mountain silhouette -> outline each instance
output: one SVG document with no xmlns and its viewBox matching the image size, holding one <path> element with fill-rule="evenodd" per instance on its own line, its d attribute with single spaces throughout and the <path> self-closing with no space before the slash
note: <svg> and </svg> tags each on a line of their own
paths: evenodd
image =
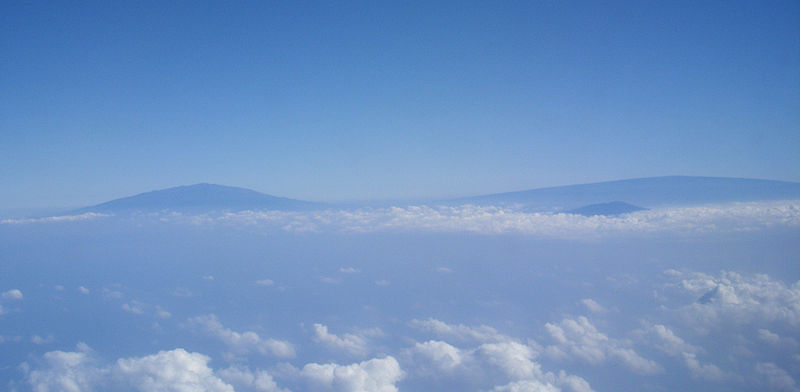
<svg viewBox="0 0 800 392">
<path fill-rule="evenodd" d="M 324 204 L 273 196 L 243 188 L 203 183 L 194 185 L 182 186 L 148 192 L 128 197 L 117 199 L 81 209 L 79 212 L 124 212 L 174 210 L 181 211 L 185 210 L 198 211 L 234 211 L 263 209 L 276 210 L 306 210 L 324 208 Z"/>
<path fill-rule="evenodd" d="M 768 180 L 712 177 L 669 176 L 632 179 L 544 188 L 513 192 L 484 195 L 446 200 L 443 204 L 514 205 L 536 210 L 569 210 L 592 204 L 603 203 L 609 200 L 624 200 L 628 203 L 649 207 L 704 204 L 724 202 L 737 202 L 800 199 L 800 183 Z"/>
</svg>

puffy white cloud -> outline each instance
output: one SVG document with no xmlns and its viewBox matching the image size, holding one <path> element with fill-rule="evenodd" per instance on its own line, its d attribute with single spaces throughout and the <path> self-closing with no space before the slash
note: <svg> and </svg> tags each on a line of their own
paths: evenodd
<svg viewBox="0 0 800 392">
<path fill-rule="evenodd" d="M 448 324 L 436 319 L 430 318 L 426 320 L 413 319 L 410 323 L 410 326 L 435 335 L 440 337 L 454 339 L 463 342 L 496 342 L 509 340 L 509 338 L 491 327 L 485 326 L 472 327 L 461 324 Z"/>
<path fill-rule="evenodd" d="M 114 364 L 102 365 L 94 357 L 93 352 L 87 345 L 80 343 L 75 352 L 52 351 L 44 354 L 34 370 L 26 362 L 22 367 L 26 374 L 26 380 L 34 392 L 82 392 L 107 390 L 183 392 L 233 392 L 233 387 L 220 380 L 208 366 L 209 357 L 198 353 L 191 353 L 181 349 L 162 351 L 148 356 L 118 359 Z"/>
<path fill-rule="evenodd" d="M 460 348 L 443 341 L 428 341 L 424 343 L 416 343 L 409 351 L 416 365 L 428 369 L 435 369 L 439 372 L 458 372 L 462 375 L 489 372 L 499 372 L 490 377 L 505 380 L 510 384 L 495 387 L 496 391 L 524 391 L 531 390 L 587 392 L 592 390 L 588 383 L 581 377 L 566 374 L 562 371 L 557 374 L 542 371 L 540 364 L 535 361 L 539 354 L 539 345 L 533 341 L 529 341 L 525 344 L 488 326 L 471 327 L 460 324 L 454 326 L 432 318 L 425 320 L 412 319 L 411 326 L 447 339 L 453 339 L 466 344 L 472 344 L 472 348 Z"/>
<path fill-rule="evenodd" d="M 782 391 L 796 391 L 800 390 L 797 386 L 796 382 L 790 374 L 773 363 L 758 363 L 755 368 L 757 373 L 761 375 L 771 390 Z"/>
<path fill-rule="evenodd" d="M 137 301 L 132 301 L 128 303 L 125 303 L 121 306 L 123 310 L 129 313 L 140 315 L 144 313 L 143 304 Z"/>
<path fill-rule="evenodd" d="M 196 317 L 189 320 L 190 323 L 202 327 L 205 331 L 221 340 L 231 350 L 237 354 L 247 354 L 251 352 L 257 352 L 261 354 L 269 354 L 281 358 L 291 358 L 295 357 L 295 350 L 293 345 L 289 342 L 272 339 L 263 339 L 257 333 L 249 331 L 240 333 L 224 327 L 212 313 L 208 315 Z"/>
<path fill-rule="evenodd" d="M 552 384 L 545 384 L 536 380 L 522 380 L 520 381 L 516 381 L 502 386 L 498 386 L 491 390 L 494 392 L 558 392 L 561 390 Z"/>
<path fill-rule="evenodd" d="M 660 350 L 672 356 L 679 356 L 685 353 L 695 354 L 699 352 L 699 348 L 686 342 L 675 334 L 671 329 L 663 325 L 648 325 L 644 331 L 646 335 L 647 341 L 652 343 Z"/>
<path fill-rule="evenodd" d="M 39 345 L 51 343 L 55 340 L 54 336 L 51 334 L 44 337 L 37 335 L 32 335 L 30 341 L 33 343 Z"/>
<path fill-rule="evenodd" d="M 711 381 L 722 381 L 727 377 L 723 371 L 713 364 L 704 364 L 698 361 L 695 354 L 684 352 L 683 355 L 686 365 L 690 371 L 691 377 L 705 379 Z"/>
<path fill-rule="evenodd" d="M 779 335 L 770 331 L 766 329 L 758 329 L 758 338 L 763 341 L 770 344 L 775 345 L 779 344 L 781 340 Z"/>
<path fill-rule="evenodd" d="M 398 362 L 394 357 L 388 356 L 384 358 L 377 358 L 362 362 L 348 365 L 341 365 L 333 363 L 325 364 L 310 363 L 304 366 L 300 374 L 307 382 L 311 391 L 362 392 L 397 392 L 396 383 L 400 381 L 405 375 Z"/>
<path fill-rule="evenodd" d="M 758 339 L 762 341 L 771 345 L 778 346 L 793 348 L 797 346 L 798 344 L 794 338 L 781 336 L 778 334 L 766 329 L 759 329 L 757 332 Z"/>
<path fill-rule="evenodd" d="M 116 365 L 111 371 L 114 378 L 121 383 L 137 391 L 192 392 L 234 392 L 233 387 L 219 379 L 207 365 L 211 358 L 198 353 L 190 353 L 182 349 L 176 349 L 169 351 L 161 351 L 155 354 L 138 358 L 119 359 Z"/>
<path fill-rule="evenodd" d="M 78 290 L 78 292 L 82 294 L 87 295 L 90 293 L 90 290 L 83 286 L 79 286 L 77 290 Z"/>
<path fill-rule="evenodd" d="M 556 344 L 546 347 L 545 352 L 550 356 L 557 359 L 576 358 L 592 364 L 600 364 L 610 358 L 618 361 L 634 372 L 642 374 L 654 374 L 662 372 L 663 368 L 653 361 L 643 358 L 632 349 L 625 346 L 623 342 L 610 338 L 596 329 L 586 317 L 581 316 L 576 319 L 564 319 L 561 323 L 555 324 L 548 323 L 544 326 Z"/>
<path fill-rule="evenodd" d="M 792 326 L 800 326 L 800 281 L 788 285 L 765 274 L 744 274 L 723 271 L 717 276 L 701 273 L 680 274 L 681 281 L 672 286 L 697 300 L 682 307 L 677 310 L 687 322 L 705 328 L 720 327 L 727 324 L 760 323 L 767 322 L 785 322 Z"/>
<path fill-rule="evenodd" d="M 43 364 L 35 370 L 29 370 L 27 363 L 23 367 L 27 374 L 27 381 L 34 392 L 78 392 L 93 391 L 105 376 L 108 370 L 97 368 L 87 346 L 79 344 L 79 351 L 73 352 L 53 351 L 45 353 L 42 358 Z"/>
<path fill-rule="evenodd" d="M 167 319 L 171 317 L 172 316 L 171 313 L 165 310 L 159 306 L 156 306 L 156 310 L 155 311 L 157 316 L 163 319 Z"/>
<path fill-rule="evenodd" d="M 343 267 L 339 269 L 340 272 L 348 274 L 356 274 L 361 272 L 360 270 L 352 267 Z"/>
<path fill-rule="evenodd" d="M 649 343 L 668 355 L 682 359 L 693 378 L 699 378 L 711 381 L 722 381 L 730 377 L 714 364 L 700 362 L 697 358 L 697 354 L 704 351 L 699 347 L 688 343 L 678 336 L 669 328 L 663 325 L 647 325 L 643 331 L 639 331 L 642 335 L 642 340 Z"/>
<path fill-rule="evenodd" d="M 338 336 L 329 332 L 327 326 L 320 324 L 313 324 L 314 334 L 314 340 L 330 348 L 343 351 L 354 356 L 363 356 L 367 354 L 368 350 L 368 343 L 366 337 L 348 333 Z"/>
<path fill-rule="evenodd" d="M 609 309 L 607 309 L 595 301 L 589 298 L 581 300 L 581 303 L 589 312 L 598 314 L 607 313 Z"/>
<path fill-rule="evenodd" d="M 216 373 L 224 380 L 231 384 L 239 390 L 243 389 L 261 392 L 290 392 L 286 389 L 280 388 L 269 373 L 263 370 L 252 371 L 248 368 L 244 367 L 230 367 L 219 371 Z"/>
<path fill-rule="evenodd" d="M 2 299 L 7 300 L 22 300 L 23 296 L 22 292 L 18 289 L 12 289 L 2 293 Z"/>
<path fill-rule="evenodd" d="M 414 362 L 429 369 L 434 369 L 437 371 L 451 371 L 461 365 L 468 353 L 464 353 L 459 349 L 445 342 L 432 340 L 422 343 L 416 343 L 411 351 L 417 360 Z"/>
</svg>

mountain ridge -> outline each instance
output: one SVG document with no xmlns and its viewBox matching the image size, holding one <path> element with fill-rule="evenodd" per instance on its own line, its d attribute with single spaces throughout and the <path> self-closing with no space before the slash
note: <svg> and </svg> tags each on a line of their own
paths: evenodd
<svg viewBox="0 0 800 392">
<path fill-rule="evenodd" d="M 620 180 L 543 188 L 441 200 L 434 200 L 421 204 L 438 205 L 489 205 L 521 207 L 529 211 L 569 212 L 584 207 L 601 208 L 612 200 L 636 208 L 650 208 L 662 206 L 718 203 L 719 202 L 800 199 L 800 183 L 769 180 L 719 177 L 663 176 Z M 335 207 L 348 209 L 369 206 L 369 203 L 330 204 L 274 196 L 245 188 L 203 183 L 150 191 L 78 209 L 73 212 L 120 212 L 169 210 L 190 211 L 205 211 L 276 210 L 297 211 L 321 209 Z M 394 203 L 393 205 L 411 205 L 411 203 Z M 629 207 L 616 205 L 624 210 Z"/>
<path fill-rule="evenodd" d="M 303 210 L 323 208 L 326 204 L 269 195 L 245 188 L 205 183 L 179 186 L 151 191 L 117 199 L 87 207 L 81 208 L 75 212 L 150 211 L 167 209 L 190 210 L 235 210 L 258 209 Z"/>
</svg>

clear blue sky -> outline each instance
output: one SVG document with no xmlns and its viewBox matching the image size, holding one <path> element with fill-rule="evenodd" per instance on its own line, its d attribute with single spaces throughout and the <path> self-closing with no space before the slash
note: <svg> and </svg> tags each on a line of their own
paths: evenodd
<svg viewBox="0 0 800 392">
<path fill-rule="evenodd" d="M 800 181 L 800 1 L 531 2 L 224 2 L 136 1 L 66 2 L 4 1 L 0 8 L 0 207 L 81 206 L 154 189 L 201 182 L 241 186 L 277 195 L 316 200 L 437 197 L 518 190 L 544 186 L 673 174 L 766 178 Z"/>
</svg>

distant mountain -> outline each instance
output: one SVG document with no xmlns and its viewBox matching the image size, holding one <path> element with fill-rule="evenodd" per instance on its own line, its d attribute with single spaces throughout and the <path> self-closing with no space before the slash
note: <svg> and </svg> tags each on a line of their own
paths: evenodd
<svg viewBox="0 0 800 392">
<path fill-rule="evenodd" d="M 273 196 L 243 188 L 202 183 L 193 185 L 182 186 L 149 192 L 114 200 L 79 210 L 78 212 L 124 212 L 173 210 L 182 211 L 234 211 L 263 209 L 276 210 L 306 210 L 324 208 L 324 204 Z"/>
<path fill-rule="evenodd" d="M 609 200 L 621 200 L 641 206 L 652 207 L 672 205 L 692 205 L 722 202 L 800 199 L 800 183 L 768 180 L 712 177 L 669 176 L 635 179 L 545 188 L 446 200 L 443 204 L 515 205 L 534 210 L 568 210 L 592 204 L 607 202 Z"/>
<path fill-rule="evenodd" d="M 598 215 L 611 216 L 624 214 L 647 209 L 619 201 L 613 201 L 613 202 L 593 204 L 566 211 L 568 213 L 586 216 L 594 216 Z"/>
</svg>

